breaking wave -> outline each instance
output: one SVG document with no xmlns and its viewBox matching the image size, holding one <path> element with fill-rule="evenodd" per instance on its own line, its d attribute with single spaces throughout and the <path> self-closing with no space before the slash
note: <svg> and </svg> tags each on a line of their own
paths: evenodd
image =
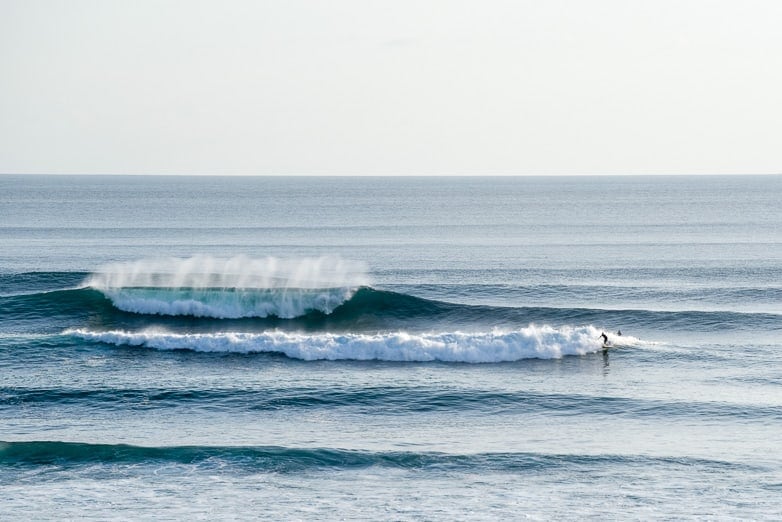
<svg viewBox="0 0 782 522">
<path fill-rule="evenodd" d="M 355 290 L 351 288 L 304 289 L 298 288 L 266 289 L 209 288 L 205 289 L 189 288 L 124 288 L 115 290 L 102 290 L 103 294 L 110 299 L 115 307 L 123 311 L 134 313 L 177 316 L 208 317 L 222 319 L 232 319 L 256 317 L 263 318 L 267 317 L 294 318 L 316 311 L 328 314 L 353 296 Z"/>
<path fill-rule="evenodd" d="M 177 333 L 146 331 L 137 332 L 121 331 L 94 331 L 83 329 L 67 330 L 66 334 L 89 340 L 121 346 L 140 346 L 162 350 L 190 350 L 202 352 L 266 353 L 279 353 L 291 358 L 305 360 L 365 360 L 421 362 L 433 361 L 475 363 L 489 363 L 508 362 L 534 358 L 545 359 L 560 358 L 567 355 L 581 355 L 602 350 L 598 337 L 601 332 L 592 326 L 555 328 L 550 326 L 531 325 L 520 330 L 470 333 L 456 332 L 414 334 L 402 332 L 372 334 L 292 333 L 278 331 L 258 333 L 228 332 L 212 333 Z M 633 343 L 633 338 L 627 338 L 623 343 Z"/>
<path fill-rule="evenodd" d="M 87 279 L 86 285 L 101 292 L 121 311 L 145 314 L 173 315 L 229 319 L 257 317 L 295 318 L 316 310 L 327 314 L 352 297 L 356 290 L 369 282 L 366 265 L 333 257 L 290 259 L 267 258 L 255 259 L 244 256 L 225 258 L 197 256 L 189 258 L 152 259 L 106 265 Z"/>
</svg>

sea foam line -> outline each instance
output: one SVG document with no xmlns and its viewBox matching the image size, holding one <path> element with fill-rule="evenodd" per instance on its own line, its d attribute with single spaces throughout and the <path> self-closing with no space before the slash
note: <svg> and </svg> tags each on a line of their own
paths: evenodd
<svg viewBox="0 0 782 522">
<path fill-rule="evenodd" d="M 259 333 L 232 332 L 188 334 L 153 331 L 130 332 L 126 331 L 94 331 L 83 329 L 68 330 L 64 333 L 88 340 L 123 346 L 140 346 L 162 350 L 190 350 L 202 352 L 267 353 L 280 353 L 292 358 L 304 360 L 368 360 L 421 362 L 432 361 L 478 363 L 507 362 L 533 358 L 547 359 L 558 358 L 568 355 L 582 355 L 600 350 L 599 330 L 591 326 L 554 328 L 546 325 L 542 326 L 531 325 L 520 330 L 505 332 L 480 332 L 474 333 L 452 332 L 415 334 L 399 332 L 377 334 L 293 333 L 275 331 Z"/>
</svg>

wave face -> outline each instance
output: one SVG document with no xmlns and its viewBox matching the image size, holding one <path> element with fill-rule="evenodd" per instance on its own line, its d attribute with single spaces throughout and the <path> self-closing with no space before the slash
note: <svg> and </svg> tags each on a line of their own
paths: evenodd
<svg viewBox="0 0 782 522">
<path fill-rule="evenodd" d="M 607 310 L 594 308 L 517 307 L 461 304 L 421 298 L 412 295 L 365 287 L 354 289 L 287 290 L 263 289 L 168 289 L 142 287 L 118 290 L 113 300 L 106 295 L 110 292 L 86 288 L 0 296 L 0 331 L 17 332 L 29 327 L 41 332 L 60 332 L 66 329 L 87 327 L 100 331 L 157 329 L 180 333 L 208 333 L 234 331 L 257 332 L 273 330 L 351 333 L 461 331 L 517 330 L 532 324 L 546 324 L 555 327 L 594 325 L 612 332 L 619 328 L 627 332 L 648 331 L 703 332 L 723 334 L 727 332 L 779 332 L 782 327 L 779 314 L 722 312 L 630 310 Z"/>
<path fill-rule="evenodd" d="M 119 310 L 143 314 L 224 318 L 270 317 L 293 318 L 315 311 L 330 313 L 338 306 L 349 299 L 358 287 L 368 284 L 367 269 L 363 263 L 346 261 L 336 257 L 307 258 L 286 260 L 270 257 L 256 260 L 245 256 L 226 258 L 197 256 L 184 259 L 175 258 L 139 261 L 106 265 L 87 279 L 86 285 L 105 294 Z"/>
<path fill-rule="evenodd" d="M 140 346 L 164 350 L 189 350 L 205 352 L 259 353 L 263 352 L 280 353 L 292 358 L 304 360 L 365 360 L 426 362 L 431 361 L 478 363 L 508 362 L 533 358 L 545 359 L 560 358 L 566 355 L 582 355 L 600 350 L 602 346 L 598 339 L 600 331 L 590 326 L 575 328 L 566 327 L 560 328 L 533 325 L 518 331 L 504 332 L 413 334 L 401 332 L 371 335 L 353 334 L 308 334 L 277 332 L 249 333 L 181 334 L 157 332 L 130 332 L 120 331 L 98 332 L 80 329 L 65 332 L 83 339 L 117 345 Z"/>
<path fill-rule="evenodd" d="M 119 310 L 136 313 L 177 316 L 208 317 L 222 319 L 232 319 L 256 317 L 261 318 L 269 317 L 290 318 L 299 317 L 316 310 L 327 314 L 352 297 L 354 290 L 349 288 L 304 289 L 298 288 L 271 289 L 213 288 L 200 289 L 196 288 L 123 288 L 118 290 L 101 290 Z"/>
</svg>

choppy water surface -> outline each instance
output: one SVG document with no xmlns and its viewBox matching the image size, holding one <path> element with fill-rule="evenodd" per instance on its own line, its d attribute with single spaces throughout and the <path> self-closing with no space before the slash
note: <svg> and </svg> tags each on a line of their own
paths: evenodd
<svg viewBox="0 0 782 522">
<path fill-rule="evenodd" d="M 782 218 L 781 177 L 423 178 L 0 177 L 0 518 L 15 520 L 79 518 L 391 519 L 600 518 L 776 518 L 782 510 Z M 598 336 L 604 331 L 611 341 L 607 351 Z"/>
</svg>

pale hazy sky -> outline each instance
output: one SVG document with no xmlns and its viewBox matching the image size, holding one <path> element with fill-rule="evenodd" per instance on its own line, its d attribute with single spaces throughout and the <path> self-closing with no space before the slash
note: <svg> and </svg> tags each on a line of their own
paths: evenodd
<svg viewBox="0 0 782 522">
<path fill-rule="evenodd" d="M 782 1 L 778 0 L 562 0 L 462 1 L 282 0 L 276 1 L 0 0 L 0 173 L 333 174 L 475 174 L 782 173 Z"/>
</svg>

